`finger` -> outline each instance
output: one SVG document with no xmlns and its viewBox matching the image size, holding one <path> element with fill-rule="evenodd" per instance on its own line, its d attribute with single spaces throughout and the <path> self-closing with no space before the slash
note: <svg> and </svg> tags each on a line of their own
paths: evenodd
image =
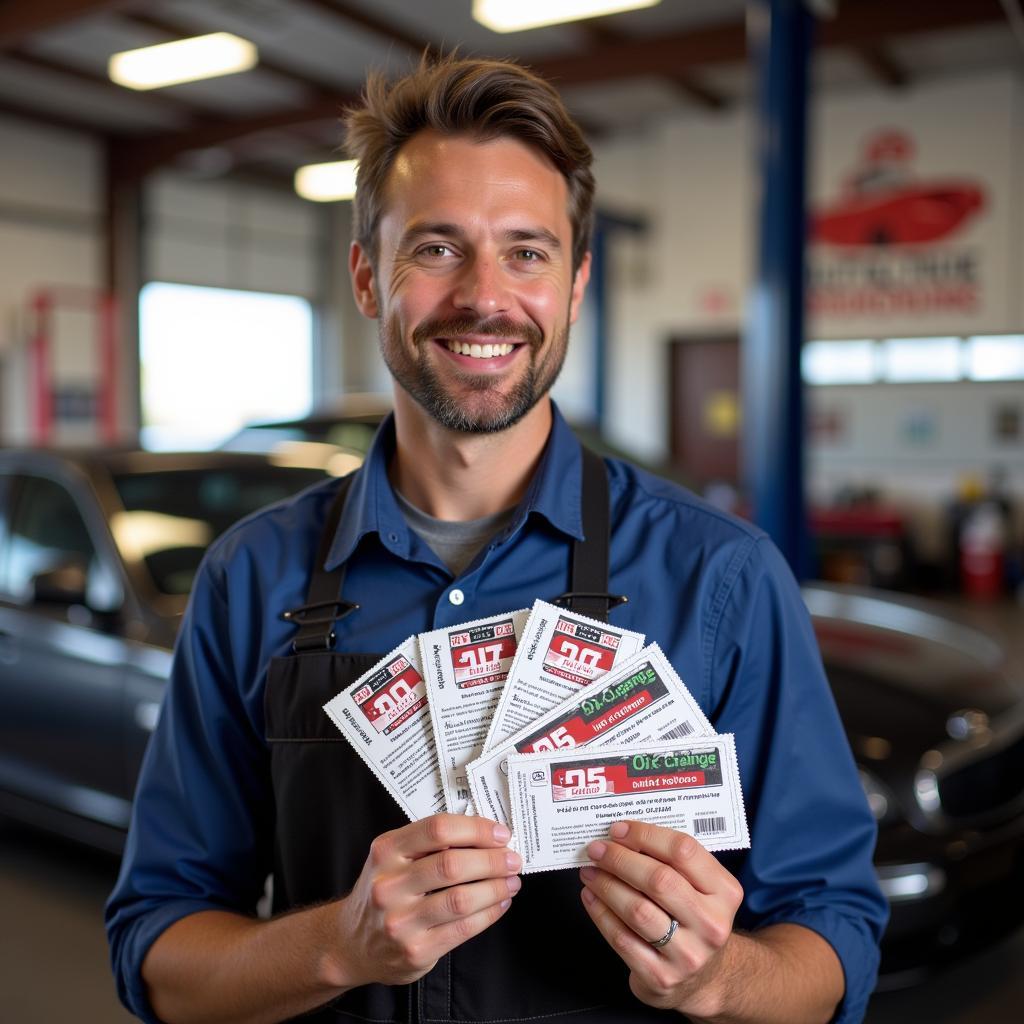
<svg viewBox="0 0 1024 1024">
<path fill-rule="evenodd" d="M 642 939 L 650 944 L 666 934 L 672 919 L 668 913 L 645 895 L 607 872 L 589 866 L 580 870 L 580 877 L 587 889 L 591 892 L 626 925 Z"/>
<path fill-rule="evenodd" d="M 505 914 L 512 902 L 510 896 L 504 900 L 487 908 L 457 920 L 428 929 L 425 935 L 431 949 L 431 958 L 438 959 L 446 953 L 487 929 Z"/>
<path fill-rule="evenodd" d="M 660 968 L 657 952 L 632 929 L 627 926 L 610 908 L 589 889 L 585 887 L 581 894 L 582 901 L 588 914 L 607 942 L 630 969 L 648 975 Z"/>
<path fill-rule="evenodd" d="M 372 844 L 372 850 L 379 862 L 385 863 L 398 859 L 414 860 L 437 851 L 454 847 L 476 847 L 485 849 L 506 846 L 511 837 L 510 830 L 505 825 L 477 816 L 446 814 L 436 814 L 377 837 Z"/>
<path fill-rule="evenodd" d="M 614 842 L 595 841 L 588 846 L 588 853 L 600 870 L 614 876 L 681 921 L 693 919 L 699 895 L 691 884 L 672 865 Z"/>
<path fill-rule="evenodd" d="M 418 895 L 466 883 L 489 879 L 501 879 L 518 873 L 522 866 L 521 856 L 508 849 L 485 850 L 457 848 L 449 848 L 418 859 L 404 874 L 397 887 L 404 895 Z"/>
<path fill-rule="evenodd" d="M 637 852 L 642 853 L 670 865 L 688 881 L 698 891 L 709 895 L 730 889 L 738 884 L 735 879 L 699 841 L 685 833 L 640 821 L 622 821 L 614 823 L 609 830 L 610 837 L 617 843 Z"/>
<path fill-rule="evenodd" d="M 513 875 L 506 878 L 495 879 L 455 886 L 433 894 L 420 902 L 416 915 L 422 927 L 431 928 L 471 916 L 479 912 L 495 906 L 512 897 L 520 890 L 522 882 L 518 876 Z"/>
</svg>

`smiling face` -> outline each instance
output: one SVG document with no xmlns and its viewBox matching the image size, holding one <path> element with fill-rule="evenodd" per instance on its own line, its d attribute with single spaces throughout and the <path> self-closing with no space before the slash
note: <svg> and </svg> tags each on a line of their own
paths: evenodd
<svg viewBox="0 0 1024 1024">
<path fill-rule="evenodd" d="M 462 432 L 483 433 L 505 430 L 526 416 L 553 385 L 564 359 L 570 325 L 577 317 L 589 271 L 589 256 L 575 274 L 572 269 L 572 236 L 565 179 L 540 153 L 508 137 L 485 142 L 421 131 L 402 148 L 390 172 L 379 232 L 379 257 L 375 268 L 359 245 L 353 244 L 351 267 L 357 303 L 364 314 L 378 318 L 383 357 L 399 386 L 442 426 Z"/>
</svg>

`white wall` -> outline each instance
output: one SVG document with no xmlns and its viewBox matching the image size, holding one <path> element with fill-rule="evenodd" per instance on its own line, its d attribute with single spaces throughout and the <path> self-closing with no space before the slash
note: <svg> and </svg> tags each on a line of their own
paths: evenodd
<svg viewBox="0 0 1024 1024">
<path fill-rule="evenodd" d="M 753 265 L 753 228 L 756 199 L 751 121 L 742 109 L 723 114 L 691 113 L 632 136 L 596 146 L 599 203 L 649 218 L 647 245 L 622 236 L 615 251 L 609 387 L 610 432 L 618 443 L 648 458 L 664 458 L 668 449 L 667 346 L 670 337 L 742 333 L 745 315 L 744 298 Z M 876 90 L 829 95 L 812 104 L 813 148 L 810 172 L 812 199 L 818 205 L 835 196 L 841 179 L 850 172 L 872 131 L 892 126 L 910 129 L 917 149 L 915 168 L 923 177 L 955 176 L 984 182 L 989 203 L 950 243 L 951 250 L 974 252 L 984 275 L 980 304 L 973 310 L 896 317 L 818 318 L 809 325 L 813 336 L 838 338 L 1024 331 L 1024 89 L 1021 77 L 1002 71 L 924 84 L 896 94 Z M 1024 403 L 1024 385 L 957 385 L 928 390 L 926 400 L 942 427 L 934 452 L 926 458 L 900 454 L 893 438 L 906 402 L 923 400 L 926 392 L 911 388 L 908 394 L 886 387 L 831 391 L 828 401 L 849 403 L 852 428 L 843 453 L 810 446 L 809 483 L 817 494 L 831 492 L 846 476 L 858 483 L 873 473 L 887 495 L 912 503 L 954 494 L 958 477 L 973 467 L 983 476 L 994 461 L 1008 466 L 1014 491 L 1024 500 L 1024 468 L 1021 451 L 994 451 L 985 439 L 988 402 L 1005 393 Z"/>
</svg>

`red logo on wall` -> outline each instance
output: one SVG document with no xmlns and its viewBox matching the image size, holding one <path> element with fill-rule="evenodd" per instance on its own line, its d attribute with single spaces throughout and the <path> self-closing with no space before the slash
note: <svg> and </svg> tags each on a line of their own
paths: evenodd
<svg viewBox="0 0 1024 1024">
<path fill-rule="evenodd" d="M 915 150 L 912 140 L 900 131 L 885 131 L 871 138 L 865 147 L 862 164 L 847 177 L 838 200 L 813 213 L 811 219 L 811 239 L 816 242 L 843 247 L 927 244 L 945 239 L 954 234 L 986 206 L 984 189 L 968 179 L 916 179 L 910 169 Z"/>
</svg>

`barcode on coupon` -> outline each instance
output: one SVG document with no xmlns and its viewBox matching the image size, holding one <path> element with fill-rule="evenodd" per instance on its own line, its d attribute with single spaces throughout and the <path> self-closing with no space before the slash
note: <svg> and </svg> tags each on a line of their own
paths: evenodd
<svg viewBox="0 0 1024 1024">
<path fill-rule="evenodd" d="M 715 817 L 693 818 L 694 835 L 699 835 L 718 832 L 724 832 L 726 829 L 726 819 L 722 816 Z"/>
<path fill-rule="evenodd" d="M 456 793 L 458 800 L 463 801 L 468 801 L 470 797 L 470 793 L 468 789 L 462 788 L 457 788 Z"/>
<path fill-rule="evenodd" d="M 693 732 L 693 726 L 688 722 L 684 722 L 678 727 L 664 734 L 660 739 L 667 740 L 671 740 L 683 738 Z"/>
</svg>

